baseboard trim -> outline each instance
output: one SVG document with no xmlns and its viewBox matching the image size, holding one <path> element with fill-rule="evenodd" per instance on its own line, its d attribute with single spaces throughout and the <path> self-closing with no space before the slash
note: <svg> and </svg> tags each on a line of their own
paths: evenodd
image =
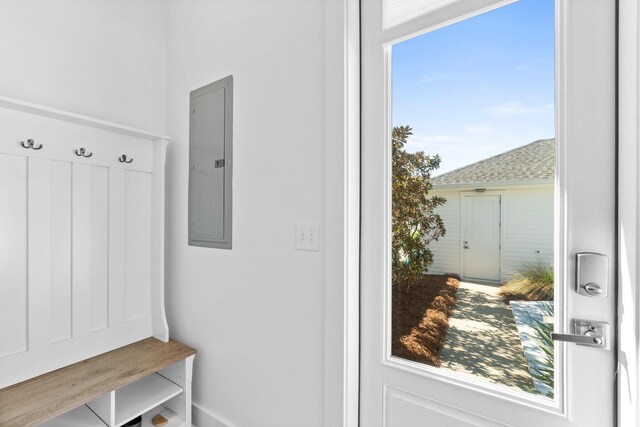
<svg viewBox="0 0 640 427">
<path fill-rule="evenodd" d="M 193 401 L 192 404 L 192 425 L 195 427 L 234 427 L 234 425 L 214 414 L 209 410 L 205 408 L 197 402 Z"/>
</svg>

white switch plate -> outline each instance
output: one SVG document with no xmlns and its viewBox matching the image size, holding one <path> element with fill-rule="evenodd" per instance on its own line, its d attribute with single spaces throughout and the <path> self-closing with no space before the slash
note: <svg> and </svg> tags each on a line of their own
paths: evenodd
<svg viewBox="0 0 640 427">
<path fill-rule="evenodd" d="M 319 242 L 318 223 L 297 223 L 295 227 L 295 248 L 298 250 L 315 251 L 319 251 Z"/>
</svg>

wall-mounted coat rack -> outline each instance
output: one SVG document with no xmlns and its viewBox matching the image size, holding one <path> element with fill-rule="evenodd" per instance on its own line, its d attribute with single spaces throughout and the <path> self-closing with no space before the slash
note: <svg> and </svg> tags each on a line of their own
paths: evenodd
<svg viewBox="0 0 640 427">
<path fill-rule="evenodd" d="M 0 284 L 8 286 L 0 300 L 0 325 L 12 325 L 0 331 L 0 389 L 151 336 L 168 341 L 168 330 L 164 308 L 164 181 L 167 138 L 124 126 L 0 96 L 0 201 L 0 253 L 5 254 L 0 271 Z"/>
</svg>

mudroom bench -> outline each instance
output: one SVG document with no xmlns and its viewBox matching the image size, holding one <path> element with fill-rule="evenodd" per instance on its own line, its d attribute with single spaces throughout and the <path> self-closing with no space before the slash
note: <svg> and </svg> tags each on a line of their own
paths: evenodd
<svg viewBox="0 0 640 427">
<path fill-rule="evenodd" d="M 0 427 L 21 427 L 39 425 L 60 427 L 87 426 L 113 427 L 120 426 L 142 415 L 142 426 L 152 426 L 151 419 L 160 413 L 168 421 L 164 427 L 182 427 L 190 420 L 192 364 L 197 350 L 173 340 L 166 342 L 151 337 L 5 388 L 0 391 Z"/>
</svg>

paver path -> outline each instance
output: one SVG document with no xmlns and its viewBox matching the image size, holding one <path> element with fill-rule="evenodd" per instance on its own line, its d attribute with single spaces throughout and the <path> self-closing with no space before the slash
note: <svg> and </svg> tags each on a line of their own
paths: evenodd
<svg viewBox="0 0 640 427">
<path fill-rule="evenodd" d="M 501 384 L 527 391 L 533 392 L 533 383 L 511 310 L 498 295 L 498 286 L 475 284 L 461 281 L 457 293 L 457 302 L 449 322 L 449 327 L 442 350 L 439 354 L 443 367 Z"/>
</svg>

